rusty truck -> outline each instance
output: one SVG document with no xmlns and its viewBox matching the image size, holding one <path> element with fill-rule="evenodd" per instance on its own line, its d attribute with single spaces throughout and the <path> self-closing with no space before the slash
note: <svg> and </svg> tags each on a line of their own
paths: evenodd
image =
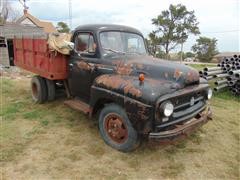
<svg viewBox="0 0 240 180">
<path fill-rule="evenodd" d="M 137 148 L 144 137 L 155 140 L 164 141 L 172 141 L 193 131 L 211 119 L 211 112 L 208 101 L 212 96 L 212 91 L 206 80 L 199 77 L 199 73 L 194 69 L 185 65 L 155 58 L 149 54 L 142 33 L 134 28 L 120 25 L 98 24 L 93 25 L 83 25 L 76 28 L 72 33 L 71 42 L 70 46 L 71 50 L 69 55 L 64 55 L 50 50 L 47 42 L 47 38 L 23 37 L 14 39 L 14 45 L 15 65 L 36 74 L 31 81 L 31 90 L 34 103 L 42 103 L 56 99 L 56 88 L 61 85 L 66 94 L 65 104 L 88 115 L 90 117 L 97 117 L 99 129 L 101 135 L 105 143 L 118 150 L 124 152 L 128 152 Z"/>
</svg>

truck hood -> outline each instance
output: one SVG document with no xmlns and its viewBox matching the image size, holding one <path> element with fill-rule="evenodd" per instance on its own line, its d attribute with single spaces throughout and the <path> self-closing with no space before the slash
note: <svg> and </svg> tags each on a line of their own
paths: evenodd
<svg viewBox="0 0 240 180">
<path fill-rule="evenodd" d="M 99 76 L 95 79 L 94 84 L 94 86 L 99 87 L 116 92 L 116 93 L 138 100 L 147 104 L 154 104 L 159 97 L 166 94 L 171 93 L 176 91 L 176 89 L 179 89 L 178 84 L 170 81 L 164 80 L 158 80 L 150 78 L 146 78 L 144 82 L 140 84 L 138 77 L 134 76 L 123 75 L 109 74 L 105 74 L 100 76 Z"/>
<path fill-rule="evenodd" d="M 147 78 L 164 81 L 170 81 L 170 82 L 178 84 L 179 88 L 182 88 L 188 85 L 197 84 L 199 83 L 199 73 L 194 69 L 188 66 L 178 63 L 160 59 L 154 58 L 150 56 L 122 56 L 120 61 L 119 58 L 112 59 L 112 63 L 116 64 L 116 70 L 118 74 L 122 75 L 137 76 L 141 73 L 145 74 L 145 78 L 148 79 Z"/>
<path fill-rule="evenodd" d="M 106 74 L 98 76 L 95 80 L 94 85 L 101 88 L 108 89 L 148 104 L 153 104 L 161 96 L 170 93 L 172 93 L 187 86 L 199 83 L 199 75 L 197 71 L 187 66 L 178 63 L 174 63 L 169 61 L 156 59 L 149 56 L 141 56 L 133 57 L 129 56 L 124 59 L 112 59 L 111 63 L 115 64 L 117 74 Z M 139 81 L 138 77 L 140 73 L 145 73 L 145 80 L 142 82 Z"/>
</svg>

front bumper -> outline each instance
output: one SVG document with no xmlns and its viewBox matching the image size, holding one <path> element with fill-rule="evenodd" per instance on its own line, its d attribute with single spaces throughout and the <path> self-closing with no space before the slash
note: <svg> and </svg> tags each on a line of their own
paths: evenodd
<svg viewBox="0 0 240 180">
<path fill-rule="evenodd" d="M 175 125 L 175 128 L 168 130 L 157 132 L 152 132 L 149 134 L 149 138 L 152 139 L 161 140 L 165 141 L 165 140 L 169 141 L 170 140 L 174 140 L 178 138 L 179 137 L 189 134 L 207 122 L 212 119 L 212 113 L 210 108 L 208 107 L 203 111 L 201 112 L 196 116 L 192 119 L 188 121 L 183 124 L 179 125 Z"/>
</svg>

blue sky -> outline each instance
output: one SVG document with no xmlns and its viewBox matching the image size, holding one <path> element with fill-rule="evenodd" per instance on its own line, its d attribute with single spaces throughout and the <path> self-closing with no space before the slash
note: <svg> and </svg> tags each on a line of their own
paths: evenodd
<svg viewBox="0 0 240 180">
<path fill-rule="evenodd" d="M 176 4 L 180 3 L 186 5 L 188 10 L 194 10 L 198 20 L 201 33 L 201 36 L 205 36 L 218 39 L 218 47 L 219 51 L 240 51 L 240 0 L 122 0 L 118 1 L 104 0 L 90 0 L 86 1 L 80 0 L 72 0 L 72 28 L 82 24 L 105 23 L 123 24 L 124 25 L 132 26 L 138 29 L 147 37 L 148 33 L 152 31 L 154 27 L 151 23 L 151 19 L 156 17 L 164 10 L 168 8 L 170 4 Z M 52 21 L 55 25 L 59 21 L 69 22 L 68 4 L 68 0 L 28 0 L 27 5 L 31 14 L 40 19 Z M 184 50 L 189 52 L 197 37 L 193 36 L 190 36 L 188 41 L 184 45 Z M 22 12 L 22 6 L 17 0 L 10 0 L 15 9 Z"/>
</svg>

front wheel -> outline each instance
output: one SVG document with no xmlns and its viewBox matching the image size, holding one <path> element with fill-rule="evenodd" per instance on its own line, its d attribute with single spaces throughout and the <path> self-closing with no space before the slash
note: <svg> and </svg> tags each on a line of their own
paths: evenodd
<svg viewBox="0 0 240 180">
<path fill-rule="evenodd" d="M 125 152 L 133 151 L 135 149 L 139 146 L 140 142 L 139 136 L 137 132 L 132 126 L 132 125 L 127 116 L 123 108 L 115 104 L 107 104 L 101 111 L 99 117 L 99 125 L 100 133 L 105 142 L 112 147 L 120 151 Z"/>
</svg>

